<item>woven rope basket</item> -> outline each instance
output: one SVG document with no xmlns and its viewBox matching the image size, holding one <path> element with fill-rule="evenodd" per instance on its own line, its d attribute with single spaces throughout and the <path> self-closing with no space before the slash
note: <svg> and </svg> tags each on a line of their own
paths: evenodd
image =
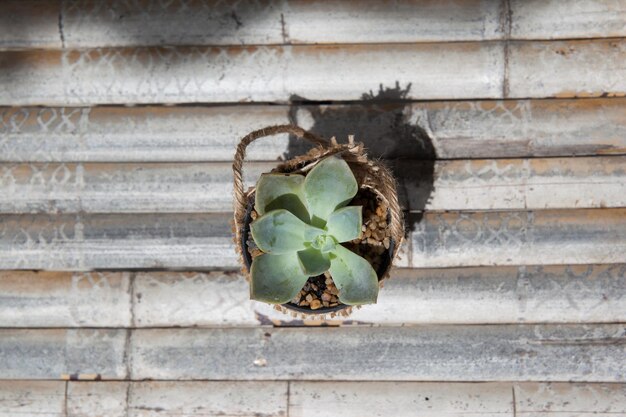
<svg viewBox="0 0 626 417">
<path fill-rule="evenodd" d="M 403 214 L 399 206 L 395 179 L 383 164 L 368 159 L 362 143 L 355 143 L 351 136 L 347 144 L 338 144 L 334 138 L 328 141 L 310 133 L 297 126 L 291 125 L 278 125 L 264 128 L 253 132 L 242 138 L 237 147 L 233 165 L 234 179 L 234 222 L 235 242 L 244 276 L 250 282 L 250 272 L 251 256 L 247 248 L 251 209 L 254 205 L 255 187 L 245 190 L 242 171 L 247 145 L 258 139 L 284 133 L 288 133 L 302 140 L 307 140 L 317 146 L 306 153 L 281 163 L 271 171 L 277 173 L 291 173 L 304 175 L 321 160 L 332 155 L 343 158 L 349 165 L 357 181 L 360 190 L 369 191 L 388 208 L 387 222 L 392 243 L 388 251 L 389 257 L 383 271 L 377 271 L 380 285 L 388 278 L 392 263 L 399 251 L 404 235 Z M 315 310 L 294 309 L 305 315 L 317 315 L 322 316 L 327 313 L 333 316 L 338 312 L 343 315 L 351 313 L 351 307 L 341 304 L 340 308 Z M 287 304 L 276 308 L 286 313 L 287 309 L 295 310 Z"/>
</svg>

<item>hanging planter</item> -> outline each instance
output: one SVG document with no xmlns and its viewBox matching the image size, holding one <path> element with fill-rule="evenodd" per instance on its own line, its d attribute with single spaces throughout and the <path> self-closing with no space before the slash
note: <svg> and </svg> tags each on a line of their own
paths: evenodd
<svg viewBox="0 0 626 417">
<path fill-rule="evenodd" d="M 355 143 L 350 136 L 348 144 L 338 144 L 333 137 L 330 142 L 292 125 L 280 125 L 257 130 L 245 136 L 238 145 L 233 166 L 235 206 L 235 240 L 243 272 L 250 284 L 250 294 L 253 299 L 278 305 L 281 311 L 290 310 L 305 314 L 349 314 L 351 306 L 376 303 L 379 288 L 387 277 L 404 235 L 402 213 L 399 207 L 395 182 L 389 171 L 381 163 L 368 160 L 362 143 Z M 246 148 L 252 142 L 260 138 L 287 132 L 318 145 L 307 153 L 281 163 L 269 173 L 262 174 L 255 186 L 245 191 L 242 172 Z"/>
</svg>

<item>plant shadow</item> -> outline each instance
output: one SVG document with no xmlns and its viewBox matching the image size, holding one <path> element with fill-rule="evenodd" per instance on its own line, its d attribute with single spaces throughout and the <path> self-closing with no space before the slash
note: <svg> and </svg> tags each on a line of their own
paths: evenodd
<svg viewBox="0 0 626 417">
<path fill-rule="evenodd" d="M 405 211 L 410 211 L 412 215 L 404 217 L 411 222 L 404 227 L 406 234 L 420 222 L 429 199 L 434 189 L 434 171 L 436 152 L 431 139 L 424 128 L 411 121 L 411 115 L 416 109 L 416 104 L 408 102 L 407 98 L 411 85 L 402 88 L 398 83 L 392 88 L 380 86 L 378 92 L 367 92 L 362 94 L 361 101 L 351 104 L 314 104 L 299 96 L 293 95 L 290 99 L 289 119 L 291 123 L 301 126 L 309 131 L 327 139 L 334 137 L 340 142 L 346 142 L 349 135 L 354 135 L 356 141 L 364 143 L 369 158 L 383 161 L 392 171 L 398 183 L 399 200 Z M 290 137 L 288 147 L 284 157 L 288 159 L 304 153 L 311 148 L 309 144 L 294 137 Z"/>
</svg>

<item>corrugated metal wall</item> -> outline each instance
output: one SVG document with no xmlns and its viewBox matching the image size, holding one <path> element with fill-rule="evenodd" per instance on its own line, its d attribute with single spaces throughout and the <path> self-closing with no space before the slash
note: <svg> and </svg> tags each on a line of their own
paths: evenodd
<svg viewBox="0 0 626 417">
<path fill-rule="evenodd" d="M 0 416 L 410 416 L 609 416 L 626 415 L 626 36 L 625 0 L 317 1 L 186 1 L 6 0 L 0 6 Z M 398 266 L 375 304 L 327 321 L 282 315 L 266 305 L 248 300 L 248 285 L 239 273 L 229 225 L 232 207 L 231 161 L 238 138 L 259 127 L 290 122 L 343 142 L 350 133 L 394 168 L 409 231 Z M 279 157 L 299 154 L 302 146 L 285 136 L 252 145 L 246 172 L 250 184 Z"/>
</svg>

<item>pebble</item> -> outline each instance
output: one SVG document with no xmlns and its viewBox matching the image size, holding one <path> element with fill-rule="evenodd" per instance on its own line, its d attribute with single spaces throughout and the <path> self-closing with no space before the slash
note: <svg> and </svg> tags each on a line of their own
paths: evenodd
<svg viewBox="0 0 626 417">
<path fill-rule="evenodd" d="M 253 363 L 254 365 L 260 367 L 265 367 L 267 364 L 267 360 L 264 358 L 258 358 L 253 361 Z"/>
</svg>

